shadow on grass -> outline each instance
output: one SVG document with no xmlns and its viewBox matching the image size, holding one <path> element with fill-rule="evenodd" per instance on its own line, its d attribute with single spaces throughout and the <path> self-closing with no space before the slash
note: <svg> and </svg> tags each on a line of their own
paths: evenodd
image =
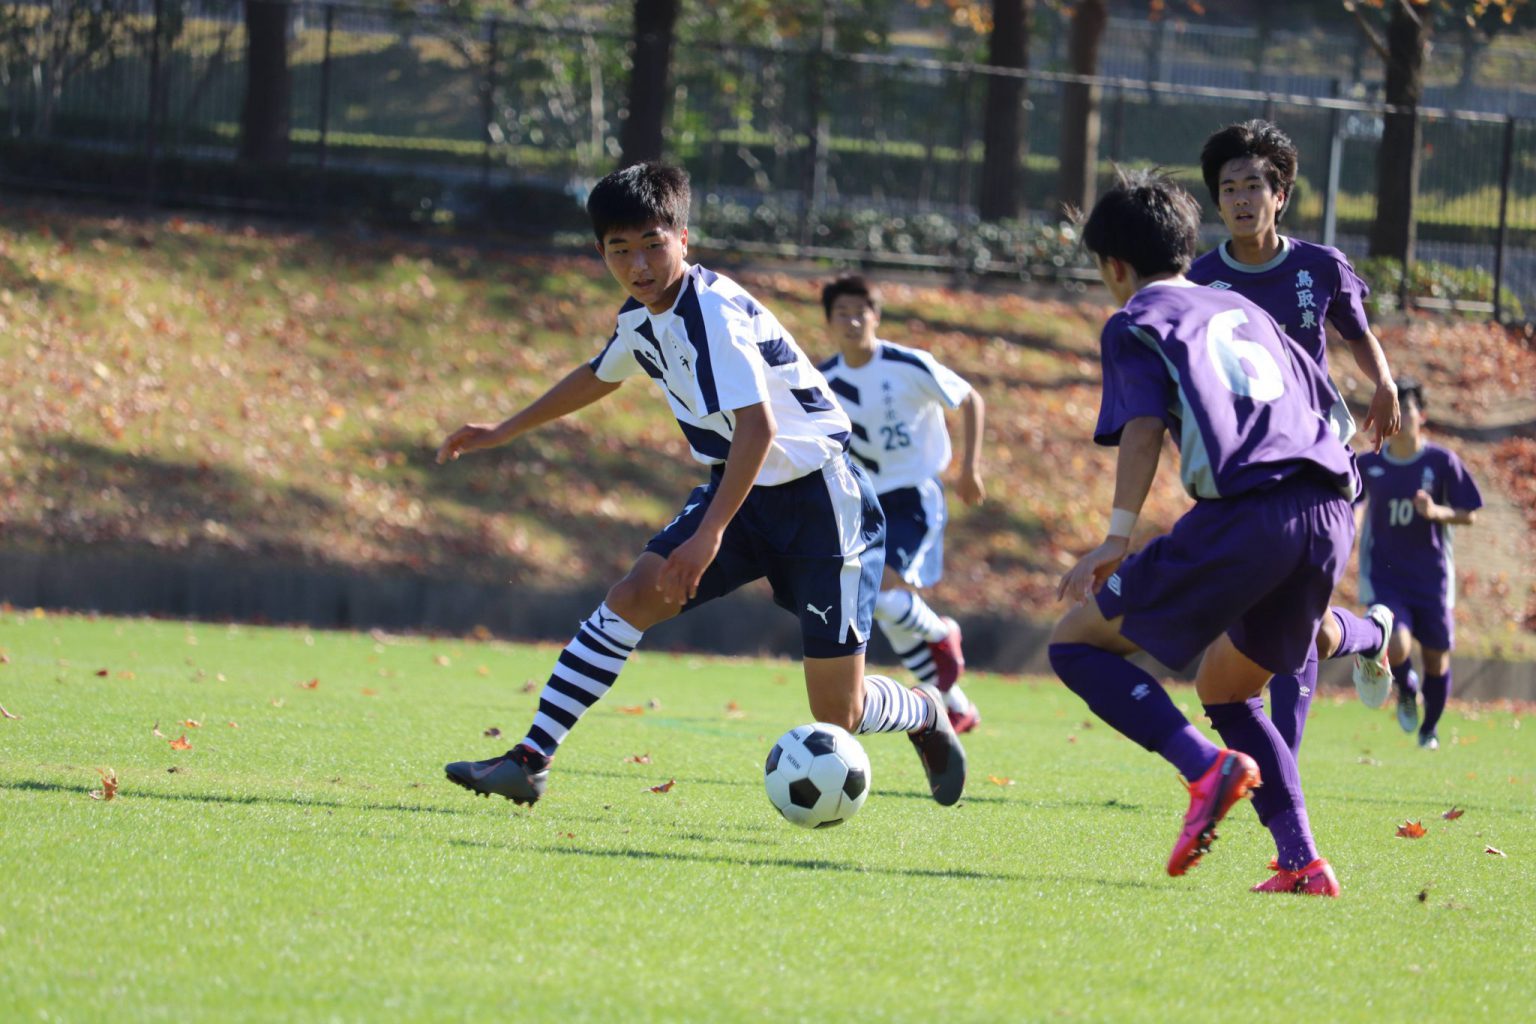
<svg viewBox="0 0 1536 1024">
<path fill-rule="evenodd" d="M 322 799 L 311 799 L 263 794 L 176 793 L 160 791 L 135 789 L 130 795 L 119 799 L 141 800 L 145 799 L 180 802 L 224 804 L 239 806 L 270 804 L 304 808 L 335 809 L 357 811 L 394 811 L 449 815 L 463 815 L 467 809 L 429 806 L 377 803 L 352 803 Z M 82 797 L 92 791 L 89 785 L 73 785 L 32 780 L 0 781 L 0 789 L 21 792 L 65 793 Z"/>
<path fill-rule="evenodd" d="M 761 858 L 651 850 L 635 848 L 599 849 L 567 845 L 542 845 L 533 847 L 519 846 L 521 850 L 531 849 L 543 853 L 595 858 L 721 865 L 736 867 L 784 868 L 799 870 L 864 875 L 884 875 L 902 878 L 1019 883 L 1073 883 L 1119 889 L 1146 891 L 1161 889 L 1161 885 L 1146 881 L 1073 875 L 991 872 L 960 868 L 884 867 L 812 858 L 774 857 Z M 449 839 L 451 845 L 480 849 L 506 849 L 497 844 L 465 839 Z"/>
</svg>

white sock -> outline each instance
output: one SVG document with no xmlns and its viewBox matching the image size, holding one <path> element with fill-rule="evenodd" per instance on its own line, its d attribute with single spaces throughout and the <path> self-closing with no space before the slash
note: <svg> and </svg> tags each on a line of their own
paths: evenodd
<svg viewBox="0 0 1536 1024">
<path fill-rule="evenodd" d="M 885 676 L 865 676 L 864 713 L 857 732 L 861 734 L 887 732 L 912 732 L 933 726 L 937 711 L 935 703 L 916 689 L 907 687 Z"/>
</svg>

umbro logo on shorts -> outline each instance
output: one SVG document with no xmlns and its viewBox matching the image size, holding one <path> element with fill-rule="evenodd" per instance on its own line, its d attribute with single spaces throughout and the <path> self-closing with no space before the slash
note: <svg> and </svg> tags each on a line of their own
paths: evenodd
<svg viewBox="0 0 1536 1024">
<path fill-rule="evenodd" d="M 1116 573 L 1110 576 L 1106 582 L 1107 587 L 1115 596 L 1120 596 L 1122 592 L 1121 577 Z"/>
</svg>

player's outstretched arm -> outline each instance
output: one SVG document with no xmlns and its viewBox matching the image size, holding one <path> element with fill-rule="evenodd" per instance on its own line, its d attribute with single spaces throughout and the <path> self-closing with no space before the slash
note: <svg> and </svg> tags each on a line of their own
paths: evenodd
<svg viewBox="0 0 1536 1024">
<path fill-rule="evenodd" d="M 1158 417 L 1138 417 L 1126 423 L 1119 440 L 1115 489 L 1110 527 L 1103 543 L 1085 555 L 1062 577 L 1058 587 L 1057 598 L 1081 602 L 1100 589 L 1128 553 L 1131 531 L 1149 492 L 1160 461 L 1165 425 Z"/>
<path fill-rule="evenodd" d="M 700 579 L 718 552 L 725 530 L 747 497 L 769 453 L 777 428 L 772 412 L 766 402 L 731 410 L 735 421 L 730 450 L 713 498 L 695 533 L 669 555 L 657 579 L 657 588 L 669 603 L 680 605 L 695 596 Z"/>
<path fill-rule="evenodd" d="M 985 500 L 985 487 L 981 475 L 981 454 L 986 404 L 974 387 L 961 405 L 964 428 L 964 446 L 961 468 L 955 491 L 967 505 L 978 506 Z"/>
<path fill-rule="evenodd" d="M 1362 429 L 1371 433 L 1374 450 L 1379 452 L 1385 441 L 1400 430 L 1400 407 L 1395 383 L 1379 340 L 1368 328 L 1360 338 L 1347 341 L 1356 364 L 1363 375 L 1376 386 Z"/>
<path fill-rule="evenodd" d="M 467 424 L 457 429 L 445 439 L 436 454 L 436 462 L 440 464 L 454 460 L 466 452 L 499 446 L 528 431 L 581 409 L 611 394 L 620 384 L 601 381 L 588 365 L 582 364 L 532 403 L 500 424 Z"/>
</svg>

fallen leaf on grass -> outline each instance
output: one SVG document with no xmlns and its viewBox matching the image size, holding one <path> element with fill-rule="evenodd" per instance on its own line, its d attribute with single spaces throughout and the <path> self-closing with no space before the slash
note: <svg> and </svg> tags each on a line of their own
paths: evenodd
<svg viewBox="0 0 1536 1024">
<path fill-rule="evenodd" d="M 647 707 L 652 710 L 657 710 L 661 709 L 662 705 L 659 699 L 655 698 L 652 698 L 647 701 Z"/>
<path fill-rule="evenodd" d="M 1452 808 L 1442 813 L 1441 817 L 1446 820 L 1454 820 L 1460 818 L 1466 812 L 1458 807 L 1453 806 Z"/>
<path fill-rule="evenodd" d="M 152 727 L 152 736 L 163 739 L 166 738 L 159 728 L 157 720 Z"/>
<path fill-rule="evenodd" d="M 274 707 L 280 708 L 285 706 L 285 701 L 280 698 L 274 698 L 269 700 L 269 704 Z"/>
<path fill-rule="evenodd" d="M 483 736 L 489 738 L 499 738 L 502 734 L 501 730 L 497 727 L 492 726 L 484 730 Z"/>
<path fill-rule="evenodd" d="M 668 782 L 650 787 L 649 791 L 653 793 L 668 793 L 676 784 L 676 779 L 670 779 Z"/>
<path fill-rule="evenodd" d="M 1485 848 L 1485 853 L 1502 857 L 1507 857 L 1507 854 L 1503 851 L 1488 844 Z"/>
<path fill-rule="evenodd" d="M 193 748 L 184 733 L 181 737 L 174 739 L 168 741 L 171 749 L 176 750 L 189 750 Z"/>
<path fill-rule="evenodd" d="M 442 667 L 447 667 L 451 665 L 451 658 L 447 655 L 438 654 L 434 659 L 435 664 Z"/>
<path fill-rule="evenodd" d="M 616 708 L 619 713 L 634 716 L 644 715 L 646 708 L 641 705 L 627 705 Z"/>
<path fill-rule="evenodd" d="M 317 689 L 320 684 L 318 678 L 313 678 L 307 681 L 296 683 L 299 688 L 313 690 Z"/>
<path fill-rule="evenodd" d="M 739 719 L 745 717 L 745 713 L 740 707 L 736 700 L 730 700 L 725 707 L 725 717 L 732 719 Z"/>
<path fill-rule="evenodd" d="M 481 676 L 488 676 L 490 672 L 489 666 L 481 665 L 476 668 L 477 674 Z"/>
<path fill-rule="evenodd" d="M 651 763 L 651 758 L 648 752 L 641 754 L 628 756 L 624 759 L 625 763 L 631 763 L 644 765 Z"/>
<path fill-rule="evenodd" d="M 1398 837 L 1414 839 L 1421 838 L 1426 834 L 1426 830 L 1422 824 L 1418 821 L 1406 821 L 1398 827 L 1395 834 Z"/>
<path fill-rule="evenodd" d="M 188 728 L 200 728 L 202 724 L 199 720 L 187 719 L 188 720 L 183 720 L 178 723 Z"/>
<path fill-rule="evenodd" d="M 1382 763 L 1378 760 L 1368 756 L 1361 756 L 1357 759 L 1357 763 L 1364 765 L 1374 766 L 1378 766 Z"/>
<path fill-rule="evenodd" d="M 88 792 L 88 796 L 92 799 L 110 801 L 115 798 L 118 788 L 118 780 L 114 769 L 110 768 L 98 769 L 102 782 L 102 789 Z"/>
<path fill-rule="evenodd" d="M 95 671 L 94 675 L 98 677 L 107 677 L 110 673 L 108 669 L 104 668 Z"/>
<path fill-rule="evenodd" d="M 231 728 L 239 728 L 238 723 L 232 720 L 227 722 L 227 726 Z"/>
<path fill-rule="evenodd" d="M 533 680 L 528 680 L 521 686 L 520 691 L 523 693 L 529 693 L 533 692 L 539 688 L 539 684 Z"/>
<path fill-rule="evenodd" d="M 378 696 L 378 690 L 365 687 L 360 689 L 361 696 L 370 697 L 374 697 Z"/>
<path fill-rule="evenodd" d="M 0 717 L 11 720 L 21 720 L 21 716 L 11 713 L 2 706 L 0 706 Z"/>
<path fill-rule="evenodd" d="M 180 773 L 184 771 L 180 766 L 172 765 L 167 768 L 167 773 Z"/>
<path fill-rule="evenodd" d="M 117 673 L 117 678 L 125 680 L 132 680 L 136 679 L 136 675 L 134 672 L 127 670 L 122 670 Z"/>
<path fill-rule="evenodd" d="M 988 775 L 989 781 L 996 785 L 1005 787 L 1016 785 L 1015 780 L 1005 777 L 994 775 Z"/>
</svg>

